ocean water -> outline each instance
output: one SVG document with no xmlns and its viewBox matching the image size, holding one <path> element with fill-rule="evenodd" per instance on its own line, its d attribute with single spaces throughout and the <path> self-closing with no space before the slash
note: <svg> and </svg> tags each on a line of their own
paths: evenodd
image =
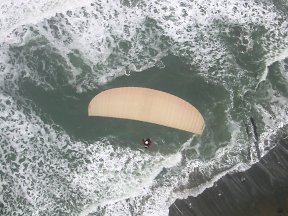
<svg viewBox="0 0 288 216">
<path fill-rule="evenodd" d="M 286 1 L 232 0 L 87 0 L 80 1 L 64 0 L 7 0 L 0 2 L 0 214 L 5 215 L 50 215 L 112 215 L 123 216 L 132 215 L 157 216 L 168 215 L 168 209 L 175 199 L 199 194 L 226 173 L 247 169 L 258 160 L 258 153 L 263 156 L 274 146 L 268 139 L 280 128 L 288 123 L 288 19 L 288 5 Z M 202 137 L 173 129 L 141 122 L 103 118 L 87 117 L 88 102 L 98 93 L 104 90 L 122 86 L 139 86 L 161 90 L 185 99 L 196 107 L 204 116 L 206 127 Z M 146 151 L 140 144 L 141 137 L 151 137 L 156 143 Z M 253 132 L 251 116 L 255 123 L 258 135 Z M 254 143 L 258 139 L 259 148 Z"/>
</svg>

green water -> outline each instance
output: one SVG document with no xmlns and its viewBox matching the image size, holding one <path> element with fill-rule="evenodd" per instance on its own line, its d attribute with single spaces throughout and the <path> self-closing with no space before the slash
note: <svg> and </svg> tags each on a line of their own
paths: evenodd
<svg viewBox="0 0 288 216">
<path fill-rule="evenodd" d="M 87 116 L 87 108 L 90 101 L 95 95 L 106 89 L 128 86 L 146 87 L 163 91 L 173 94 L 193 104 L 203 115 L 206 122 L 206 129 L 202 137 L 196 137 L 204 142 L 208 140 L 213 130 L 214 144 L 207 142 L 207 146 L 201 146 L 204 157 L 211 157 L 216 150 L 224 143 L 229 141 L 231 137 L 226 124 L 225 110 L 227 110 L 231 103 L 229 97 L 229 93 L 224 87 L 209 83 L 195 71 L 185 64 L 178 58 L 170 55 L 162 60 L 166 68 L 160 68 L 154 67 L 141 73 L 135 72 L 128 76 L 119 77 L 96 90 L 80 94 L 70 87 L 63 87 L 50 91 L 45 90 L 31 81 L 24 80 L 22 86 L 23 93 L 36 103 L 38 108 L 43 112 L 47 114 L 47 119 L 51 118 L 56 124 L 62 126 L 67 133 L 76 139 L 83 141 L 94 141 L 111 135 L 115 138 L 115 145 L 127 146 L 133 149 L 141 147 L 140 142 L 142 137 L 151 137 L 157 141 L 157 145 L 154 150 L 166 153 L 171 153 L 179 150 L 182 143 L 189 139 L 193 134 L 186 132 L 161 126 L 135 121 Z"/>
</svg>

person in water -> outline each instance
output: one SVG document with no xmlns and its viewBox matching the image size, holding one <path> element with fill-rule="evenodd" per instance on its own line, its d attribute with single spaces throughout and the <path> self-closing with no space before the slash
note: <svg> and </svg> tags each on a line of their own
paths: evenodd
<svg viewBox="0 0 288 216">
<path fill-rule="evenodd" d="M 150 146 L 152 143 L 151 139 L 149 138 L 146 139 L 142 138 L 141 142 L 144 146 L 146 148 L 150 147 Z"/>
</svg>

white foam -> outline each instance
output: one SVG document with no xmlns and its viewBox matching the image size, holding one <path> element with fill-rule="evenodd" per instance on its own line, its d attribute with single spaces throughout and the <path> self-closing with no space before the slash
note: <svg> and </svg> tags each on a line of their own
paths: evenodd
<svg viewBox="0 0 288 216">
<path fill-rule="evenodd" d="M 276 56 L 275 53 L 272 57 L 268 58 L 266 62 L 266 66 L 264 71 L 260 79 L 258 84 L 263 81 L 266 80 L 268 73 L 268 67 L 272 65 L 272 64 L 276 62 L 280 62 L 287 58 L 288 56 L 288 49 L 283 49 L 278 55 L 278 51 Z"/>
<path fill-rule="evenodd" d="M 288 123 L 288 100 L 285 96 L 279 95 L 277 91 L 271 89 L 272 97 L 270 104 L 265 106 L 259 104 L 254 106 L 257 110 L 258 109 L 260 114 L 261 114 L 263 121 L 265 124 L 265 132 L 260 135 L 262 143 L 261 147 L 264 148 L 264 140 L 269 140 L 269 137 L 273 136 L 278 129 L 282 127 L 286 124 Z"/>
<path fill-rule="evenodd" d="M 136 214 L 156 216 L 157 215 L 167 215 L 169 207 L 175 200 L 177 198 L 186 198 L 191 195 L 195 196 L 199 194 L 209 187 L 213 186 L 213 183 L 229 172 L 239 171 L 243 171 L 249 168 L 249 166 L 242 163 L 238 163 L 240 155 L 239 155 L 232 160 L 222 160 L 228 157 L 218 155 L 213 160 L 209 161 L 193 160 L 180 162 L 185 164 L 174 165 L 171 169 L 167 169 L 167 173 L 162 176 L 158 176 L 148 188 L 141 193 L 131 199 L 131 197 L 121 200 L 117 200 L 117 202 L 110 203 L 105 206 L 96 208 L 95 206 L 94 212 L 104 211 L 108 215 L 123 215 Z M 207 181 L 202 183 L 196 187 L 189 187 L 189 175 L 193 174 L 197 170 L 207 178 Z M 240 150 L 234 147 L 233 151 L 237 152 Z M 227 150 L 225 154 L 229 154 Z M 86 211 L 84 215 L 88 215 Z M 214 173 L 218 171 L 218 173 Z"/>
<path fill-rule="evenodd" d="M 172 166 L 179 162 L 179 157 L 174 157 L 166 158 L 160 155 L 154 156 L 120 148 L 116 148 L 109 144 L 109 140 L 105 140 L 89 144 L 89 145 L 71 140 L 61 129 L 55 130 L 51 126 L 44 124 L 36 114 L 32 110 L 29 117 L 23 113 L 15 101 L 10 97 L 1 95 L 0 102 L 8 104 L 9 109 L 3 110 L 0 115 L 1 121 L 0 129 L 2 133 L 1 142 L 5 143 L 9 141 L 9 145 L 2 146 L 1 163 L 0 167 L 1 171 L 6 173 L 9 179 L 5 179 L 9 184 L 11 190 L 11 196 L 7 197 L 4 204 L 6 208 L 14 209 L 18 209 L 24 213 L 28 211 L 33 211 L 35 215 L 40 214 L 41 210 L 52 213 L 55 209 L 61 207 L 63 212 L 73 196 L 82 196 L 83 200 L 77 200 L 78 208 L 88 203 L 97 201 L 104 205 L 106 200 L 118 199 L 124 196 L 128 197 L 148 182 L 152 182 L 155 177 L 161 171 L 162 167 L 170 161 Z M 24 205 L 17 201 L 22 196 L 28 203 Z M 10 166 L 9 155 L 13 155 L 12 162 L 16 166 Z M 52 193 L 56 199 L 46 195 Z M 57 203 L 60 198 L 62 204 Z M 21 193 L 17 194 L 18 189 Z"/>
<path fill-rule="evenodd" d="M 45 19 L 53 17 L 57 13 L 65 11 L 70 10 L 88 5 L 93 1 L 86 0 L 81 2 L 74 0 L 52 0 L 44 1 L 38 0 L 34 1 L 28 0 L 9 0 L 5 1 L 0 1 L 0 43 L 6 41 L 10 39 L 13 40 L 10 34 L 15 30 L 24 25 L 37 24 Z"/>
<path fill-rule="evenodd" d="M 76 85 L 80 91 L 102 84 L 118 76 L 130 73 L 132 64 L 132 71 L 141 71 L 153 66 L 170 51 L 175 55 L 187 58 L 191 63 L 200 67 L 203 72 L 209 72 L 210 76 L 218 79 L 224 76 L 230 76 L 224 72 L 229 66 L 228 62 L 232 59 L 229 55 L 224 55 L 227 51 L 219 36 L 224 29 L 219 28 L 218 23 L 244 26 L 248 23 L 264 26 L 272 31 L 278 22 L 278 15 L 274 11 L 273 5 L 268 5 L 245 0 L 229 2 L 225 0 L 217 1 L 208 0 L 188 1 L 178 1 L 167 0 L 157 1 L 151 0 L 144 4 L 140 2 L 134 7 L 129 7 L 122 5 L 121 1 L 94 1 L 88 0 L 79 2 L 61 1 L 45 1 L 32 2 L 28 0 L 16 1 L 11 0 L 2 4 L 2 19 L 7 21 L 3 29 L 4 34 L 2 38 L 9 38 L 19 42 L 23 35 L 29 35 L 27 28 L 22 26 L 34 24 L 33 28 L 48 40 L 48 45 L 57 48 L 70 66 L 73 78 L 70 84 Z M 66 55 L 73 52 L 78 50 L 82 59 L 93 71 L 93 76 L 88 76 L 89 81 L 84 79 L 80 84 L 74 78 L 81 73 L 81 68 L 74 68 Z M 249 32 L 254 30 L 247 28 L 248 33 L 239 40 L 245 39 L 249 41 L 247 48 L 252 47 Z M 211 74 L 210 69 L 217 65 L 218 69 Z M 5 37 L 9 29 L 17 30 Z M 168 41 L 163 48 L 163 35 Z M 151 27 L 144 27 L 148 22 Z M 151 24 L 154 19 L 156 24 Z M 36 37 L 33 33 L 30 37 Z M 271 53 L 275 52 L 271 47 Z M 23 19 L 23 23 L 18 21 Z M 281 28 L 276 30 L 281 32 Z M 155 54 L 151 54 L 152 49 Z M 282 24 L 284 30 L 284 23 Z"/>
<path fill-rule="evenodd" d="M 179 163 L 181 159 L 181 153 L 176 153 L 176 154 L 166 157 L 166 159 L 157 164 L 150 164 L 150 167 L 146 167 L 146 169 L 141 169 L 137 178 L 129 179 L 130 180 L 119 185 L 119 182 L 117 182 L 117 185 L 123 193 L 120 197 L 115 197 L 115 195 L 110 198 L 103 200 L 99 200 L 100 202 L 90 205 L 86 207 L 82 211 L 80 215 L 84 216 L 94 212 L 99 208 L 102 208 L 108 206 L 113 206 L 118 203 L 122 202 L 128 199 L 138 198 L 136 196 L 145 196 L 150 187 L 154 186 L 154 181 L 156 177 L 157 177 L 164 167 L 169 168 L 175 166 Z M 91 181 L 92 185 L 90 186 L 95 187 L 95 181 Z M 142 154 L 141 157 L 137 163 L 142 160 Z M 97 180 L 97 173 L 95 176 Z M 116 178 L 119 179 L 124 179 L 122 178 Z M 119 213 L 117 209 L 117 214 Z"/>
</svg>

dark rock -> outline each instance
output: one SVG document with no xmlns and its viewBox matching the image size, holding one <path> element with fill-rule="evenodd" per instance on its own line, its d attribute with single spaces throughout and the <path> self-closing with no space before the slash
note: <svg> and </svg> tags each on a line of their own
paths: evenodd
<svg viewBox="0 0 288 216">
<path fill-rule="evenodd" d="M 237 172 L 232 174 L 228 174 L 223 177 L 212 187 L 207 189 L 201 194 L 196 197 L 190 196 L 186 199 L 182 200 L 178 199 L 169 207 L 169 216 L 275 216 L 288 216 L 288 125 L 279 131 L 274 140 L 276 147 L 273 149 L 258 162 L 245 172 Z"/>
</svg>

